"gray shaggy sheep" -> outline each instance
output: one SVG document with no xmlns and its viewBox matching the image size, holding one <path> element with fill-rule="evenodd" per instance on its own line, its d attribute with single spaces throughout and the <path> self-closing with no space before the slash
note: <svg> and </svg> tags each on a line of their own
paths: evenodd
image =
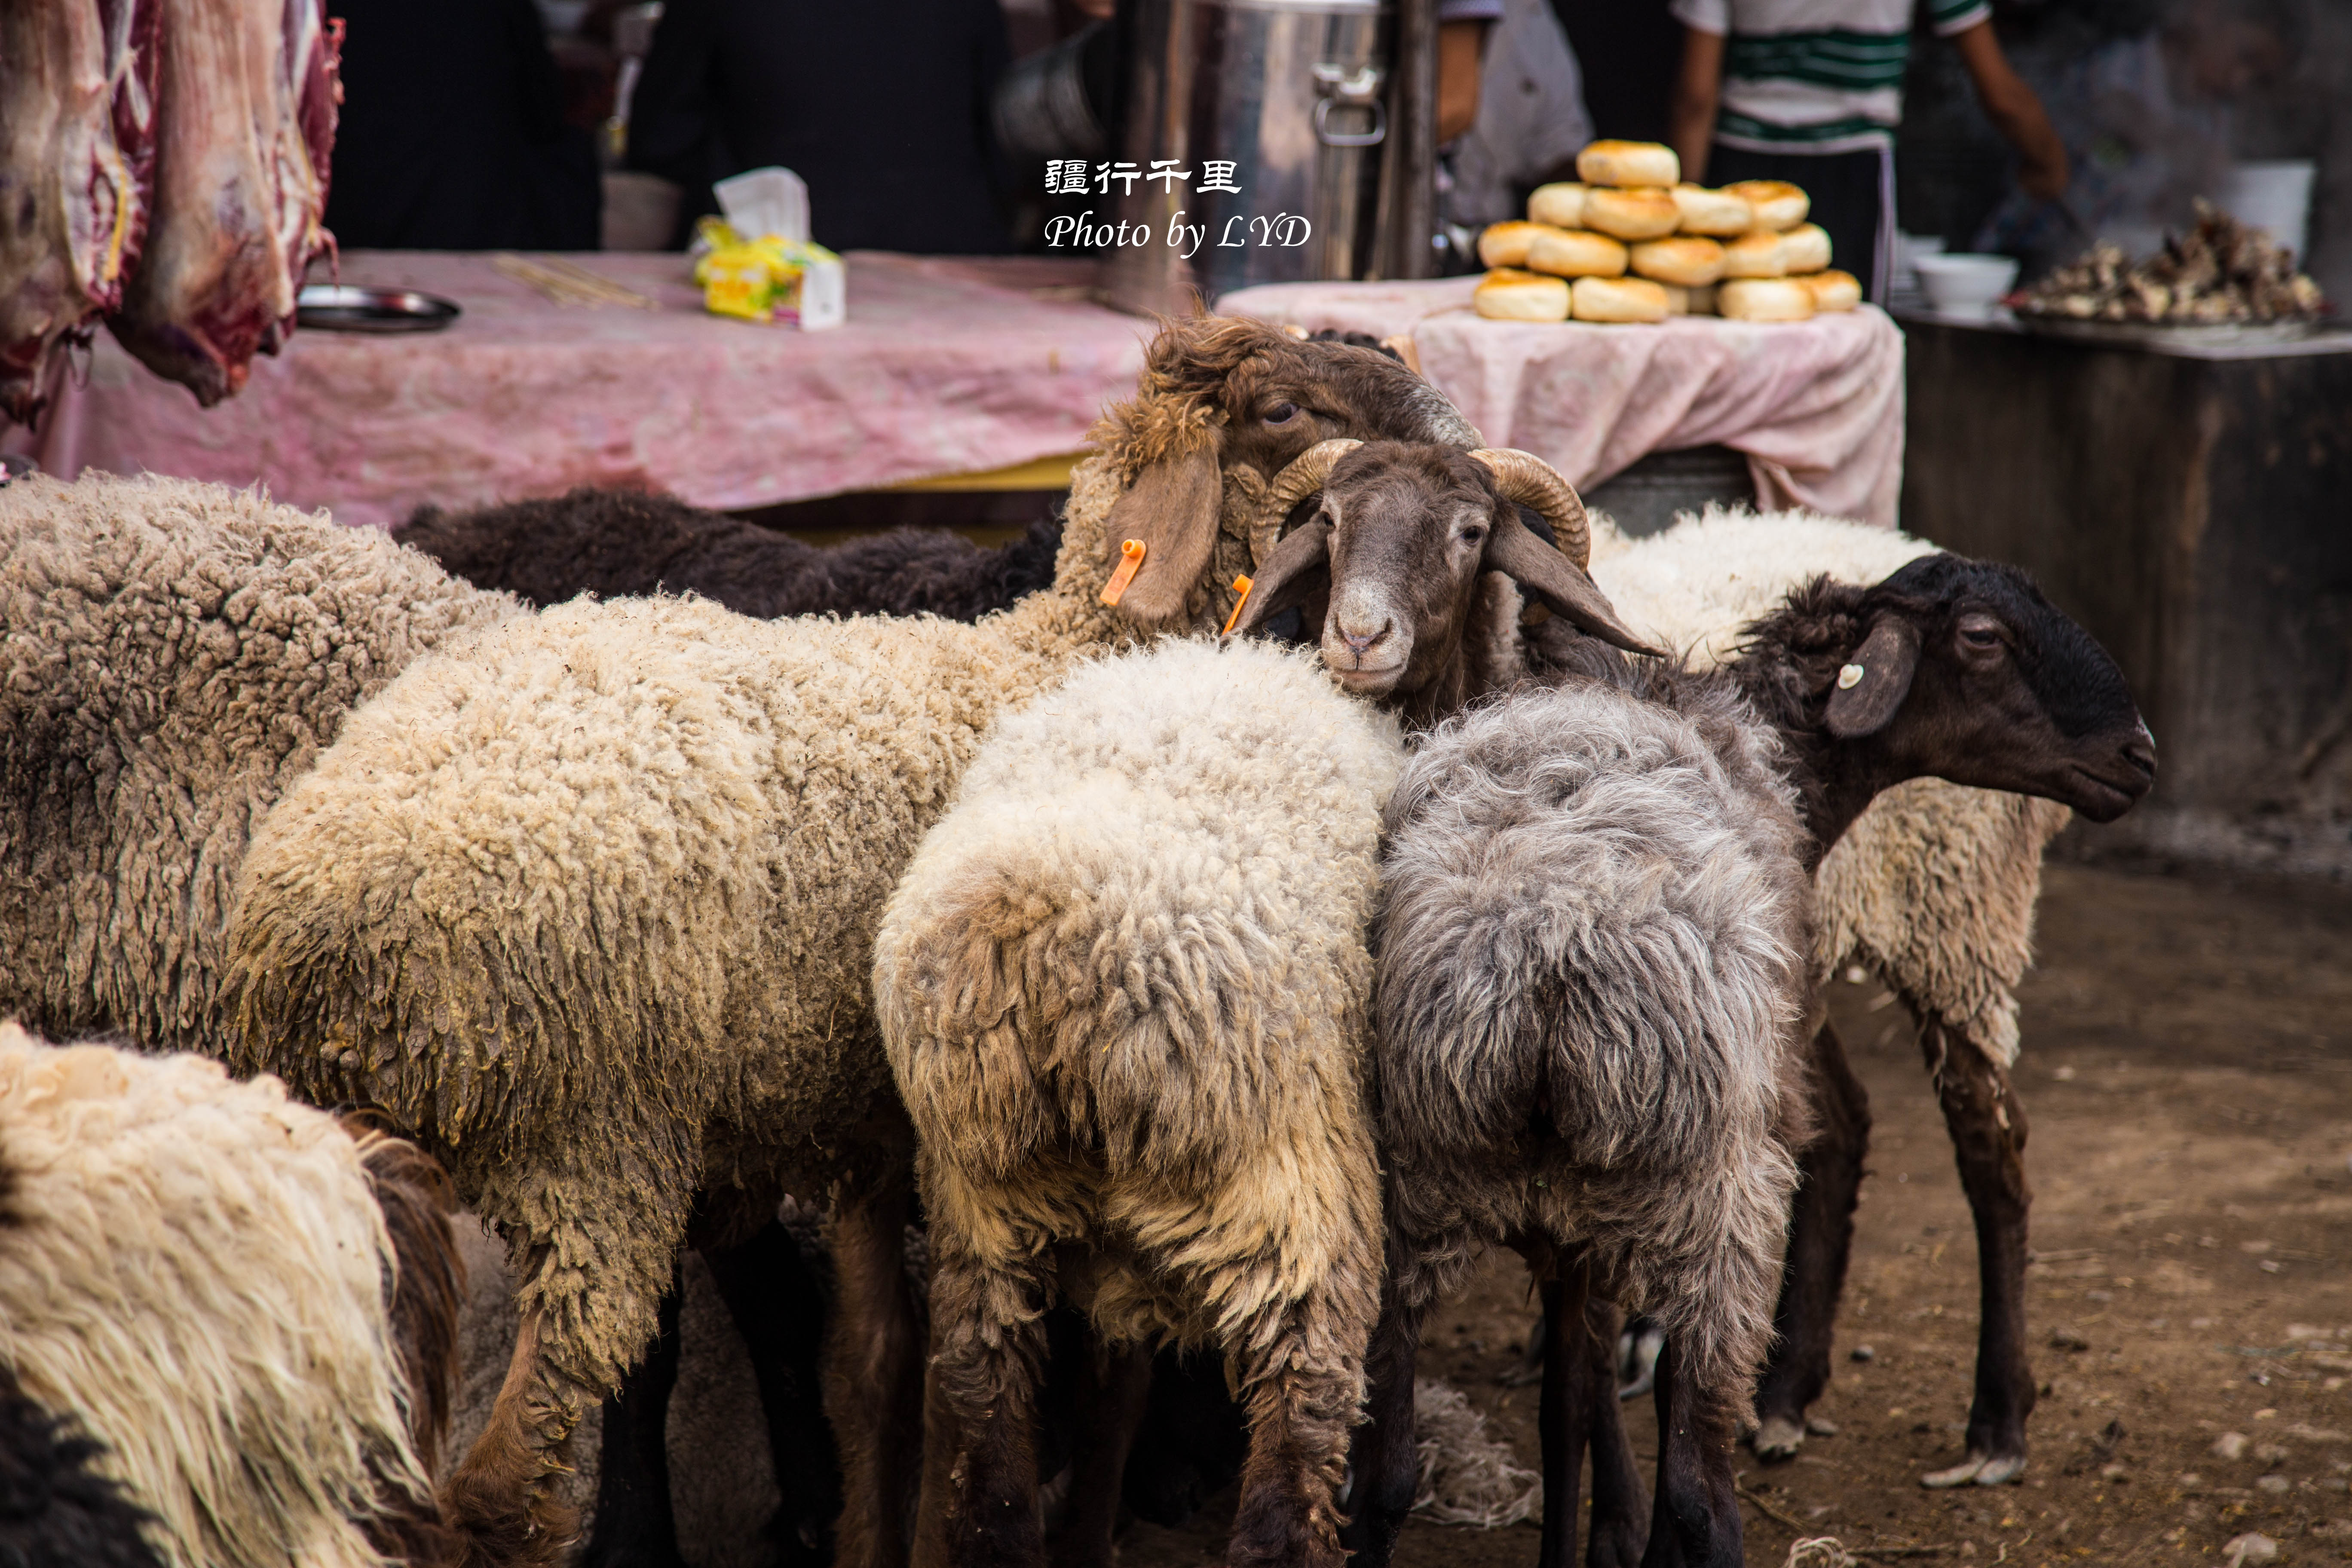
<svg viewBox="0 0 2352 1568">
<path fill-rule="evenodd" d="M 407 1144 L 289 1100 L 275 1079 L 232 1082 L 217 1062 L 184 1055 L 151 1057 L 101 1045 L 52 1047 L 0 1023 L 0 1173 L 9 1220 L 0 1230 L 0 1362 L 22 1394 L 72 1418 L 105 1448 L 96 1464 L 153 1517 L 152 1540 L 173 1568 L 359 1568 L 454 1562 L 456 1541 L 440 1521 L 428 1477 L 446 1413 L 462 1269 L 449 1228 L 447 1184 Z"/>
<path fill-rule="evenodd" d="M 588 594 L 606 599 L 662 592 L 699 595 L 743 614 L 767 618 L 807 613 L 929 615 L 970 622 L 1051 584 L 1060 535 L 1059 522 L 1032 522 L 1022 539 L 999 548 L 983 548 L 944 530 L 904 529 L 823 549 L 743 519 L 693 507 L 671 496 L 583 486 L 560 498 L 522 500 L 455 513 L 423 507 L 393 531 L 395 541 L 436 558 L 447 571 L 481 587 L 505 590 L 539 607 Z"/>
<path fill-rule="evenodd" d="M 912 1166 L 867 1002 L 872 935 L 889 889 L 992 721 L 1058 680 L 1076 658 L 1164 628 L 1214 629 L 1228 609 L 1272 471 L 1336 427 L 1473 444 L 1475 436 L 1427 384 L 1375 353 L 1294 341 L 1255 323 L 1210 320 L 1172 325 L 1152 347 L 1139 399 L 1110 413 L 1075 482 L 1054 587 L 971 627 L 931 619 L 755 622 L 693 600 L 572 604 L 497 626 L 409 674 L 365 708 L 270 816 L 240 876 L 224 996 L 241 1062 L 278 1071 L 314 1098 L 372 1100 L 412 1124 L 518 1254 L 523 1325 L 499 1410 L 450 1484 L 452 1504 L 483 1557 L 548 1556 L 570 1531 L 547 1493 L 583 1399 L 604 1393 L 649 1341 L 698 1189 L 758 1215 L 784 1188 L 835 1184 L 835 1254 L 842 1301 L 829 1403 L 845 1454 L 841 1558 L 855 1564 L 896 1558 L 902 1465 L 915 1418 L 913 1312 L 897 1261 Z M 1125 540 L 1144 547 L 1116 610 L 1102 603 Z"/>
<path fill-rule="evenodd" d="M 1517 1245 L 1542 1274 L 1553 1321 L 1582 1328 L 1586 1289 L 1652 1311 L 1672 1336 L 1662 1423 L 1724 1444 L 1769 1341 L 1790 1200 L 1810 1106 L 1800 1045 L 1810 995 L 1806 841 L 1779 740 L 1733 689 L 1698 687 L 1666 703 L 1595 681 L 1522 694 L 1447 723 L 1418 749 L 1391 801 L 1377 940 L 1381 1149 L 1390 1176 L 1394 1305 L 1378 1355 L 1400 1407 L 1381 1410 L 1401 1445 L 1410 1423 L 1410 1348 L 1421 1321 L 1490 1241 Z M 1678 1467 L 1673 1441 L 1663 1454 L 1656 1533 L 1695 1563 L 1738 1562 L 1739 1528 L 1726 1474 Z M 1546 1561 L 1566 1563 L 1573 1552 L 1579 1447 L 1565 1384 L 1579 1363 L 1558 1355 L 1546 1384 Z M 1366 1510 L 1402 1520 L 1375 1465 Z M 1596 1452 L 1597 1492 L 1619 1478 Z"/>
<path fill-rule="evenodd" d="M 919 1560 L 1033 1562 L 1040 1552 L 1033 1426 L 1047 1307 L 1068 1297 L 1114 1345 L 1170 1338 L 1222 1351 L 1252 1416 L 1253 1437 L 1230 1561 L 1338 1563 L 1336 1489 L 1362 1384 L 1360 1355 L 1379 1300 L 1379 1179 L 1366 1102 L 1368 959 L 1362 935 L 1374 889 L 1381 804 L 1402 755 L 1396 725 L 1339 692 L 1310 658 L 1256 647 L 1179 644 L 1082 668 L 1051 695 L 999 724 L 965 773 L 953 808 L 925 838 L 887 910 L 875 948 L 876 1006 L 899 1088 L 922 1139 L 919 1163 L 931 1237 L 935 1371 L 945 1421 L 931 1425 Z M 1081 1538 L 1106 1546 L 1127 1450 L 1118 1405 L 1139 1394 L 1133 1355 L 1094 1415 L 1115 1429 L 1079 1446 L 1073 1499 Z"/>
<path fill-rule="evenodd" d="M 90 475 L 70 484 L 35 475 L 0 488 L 0 1012 L 55 1037 L 116 1032 L 148 1048 L 218 1049 L 210 1026 L 232 885 L 252 833 L 289 784 L 307 771 L 353 708 L 446 638 L 517 614 L 513 599 L 465 585 L 371 530 L 349 530 L 247 493 L 190 481 Z"/>
</svg>

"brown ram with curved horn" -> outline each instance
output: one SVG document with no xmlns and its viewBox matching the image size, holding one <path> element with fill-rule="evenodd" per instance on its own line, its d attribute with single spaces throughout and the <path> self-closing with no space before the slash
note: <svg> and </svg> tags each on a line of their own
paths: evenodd
<svg viewBox="0 0 2352 1568">
<path fill-rule="evenodd" d="M 1238 634 L 1257 630 L 1289 608 L 1305 606 L 1318 627 L 1325 660 L 1348 689 L 1394 706 L 1409 722 L 1427 722 L 1481 692 L 1513 683 L 1522 668 L 1517 626 L 1524 593 L 1587 634 L 1632 651 L 1654 652 L 1625 626 L 1584 572 L 1591 535 L 1583 507 L 1566 480 L 1533 455 L 1507 448 L 1465 451 L 1429 443 L 1329 441 L 1313 447 L 1276 477 L 1252 535 L 1254 548 L 1273 536 L 1297 503 L 1320 491 L 1317 513 L 1262 554 L 1253 589 L 1233 629 Z M 1518 505 L 1532 507 L 1551 526 L 1559 547 L 1549 547 L 1518 518 Z M 1372 526 L 1401 508 L 1423 521 L 1412 528 Z"/>
</svg>

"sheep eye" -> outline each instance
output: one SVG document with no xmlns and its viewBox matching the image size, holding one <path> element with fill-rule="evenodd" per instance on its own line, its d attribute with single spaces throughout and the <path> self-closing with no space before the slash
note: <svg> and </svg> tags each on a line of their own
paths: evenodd
<svg viewBox="0 0 2352 1568">
<path fill-rule="evenodd" d="M 1973 621 L 1962 623 L 1958 636 L 1965 646 L 1975 651 L 1990 651 L 1999 647 L 2001 640 L 1998 627 L 1990 622 Z"/>
<path fill-rule="evenodd" d="M 1284 402 L 1275 405 L 1263 415 L 1263 423 L 1271 426 L 1286 425 L 1297 416 L 1300 411 L 1297 405 L 1289 402 Z"/>
<path fill-rule="evenodd" d="M 1458 537 L 1465 543 L 1475 545 L 1482 542 L 1487 535 L 1487 529 L 1482 524 L 1473 524 L 1463 527 Z"/>
</svg>

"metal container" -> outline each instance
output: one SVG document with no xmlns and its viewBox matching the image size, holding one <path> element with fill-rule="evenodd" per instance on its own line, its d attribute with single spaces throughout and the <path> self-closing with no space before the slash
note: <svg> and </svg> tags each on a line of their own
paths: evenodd
<svg viewBox="0 0 2352 1568">
<path fill-rule="evenodd" d="M 1363 278 L 1376 263 L 1381 157 L 1391 129 L 1390 94 L 1395 8 L 1385 0 L 1135 0 L 1134 45 L 1118 158 L 1140 172 L 1131 189 L 1108 192 L 1109 224 L 1124 236 L 1106 254 L 1105 293 L 1112 304 L 1135 311 L 1181 314 L 1248 283 Z M 1211 159 L 1232 164 L 1231 190 L 1203 190 Z M 1149 179 L 1154 162 L 1190 174 L 1181 181 Z"/>
</svg>

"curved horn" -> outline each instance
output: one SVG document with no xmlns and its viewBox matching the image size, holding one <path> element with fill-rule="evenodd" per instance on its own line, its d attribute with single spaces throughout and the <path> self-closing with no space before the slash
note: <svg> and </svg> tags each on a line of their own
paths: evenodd
<svg viewBox="0 0 2352 1568">
<path fill-rule="evenodd" d="M 1495 475 L 1496 492 L 1505 500 L 1535 507 L 1553 525 L 1559 547 L 1548 546 L 1512 512 L 1500 517 L 1485 550 L 1484 567 L 1506 574 L 1581 631 L 1625 650 L 1646 654 L 1660 653 L 1627 627 L 1584 569 L 1590 549 L 1590 530 L 1583 508 L 1566 481 L 1542 461 L 1523 451 L 1482 449 L 1471 453 Z"/>
<path fill-rule="evenodd" d="M 1550 466 L 1530 453 L 1512 448 L 1480 448 L 1469 454 L 1494 473 L 1497 492 L 1509 500 L 1533 508 L 1549 522 L 1558 537 L 1558 549 L 1581 571 L 1590 567 L 1591 529 L 1584 507 L 1571 486 Z"/>
<path fill-rule="evenodd" d="M 1275 477 L 1250 529 L 1249 540 L 1254 568 L 1265 565 L 1279 540 L 1281 527 L 1290 511 L 1303 500 L 1323 488 L 1338 460 L 1363 443 L 1352 438 L 1328 438 L 1307 449 Z"/>
</svg>

